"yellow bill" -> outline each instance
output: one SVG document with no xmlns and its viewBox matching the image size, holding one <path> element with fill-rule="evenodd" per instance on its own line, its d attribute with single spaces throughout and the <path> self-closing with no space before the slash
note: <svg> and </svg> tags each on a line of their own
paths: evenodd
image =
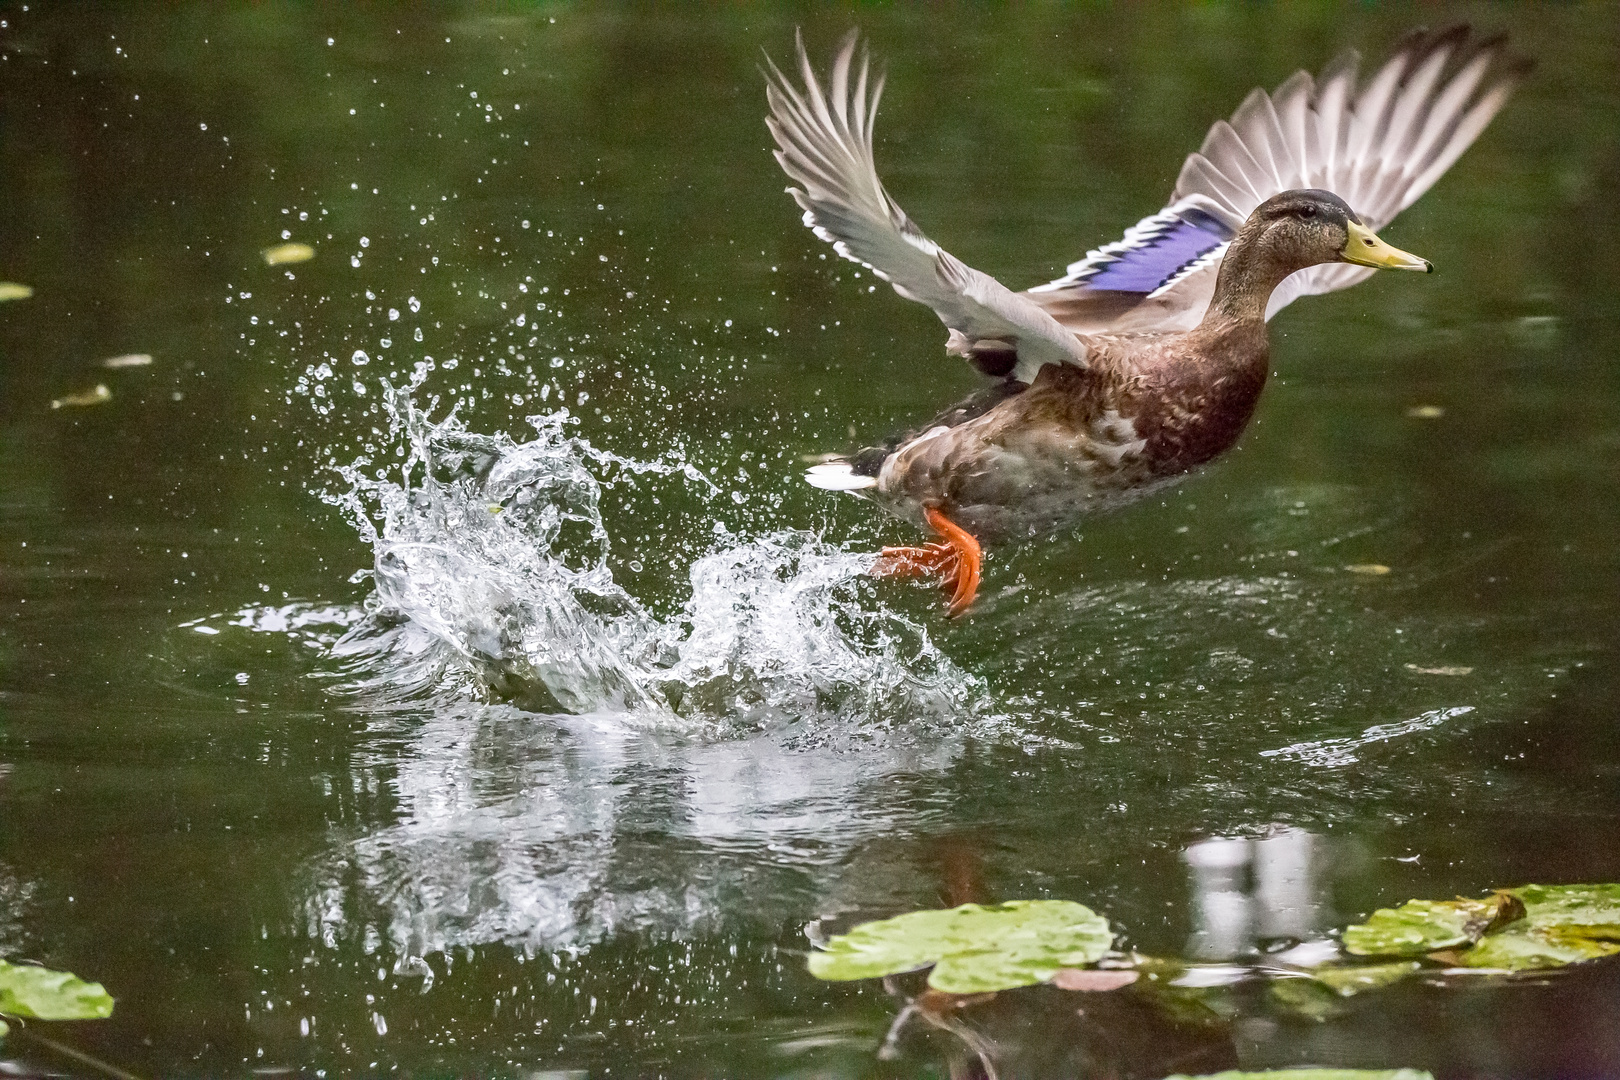
<svg viewBox="0 0 1620 1080">
<path fill-rule="evenodd" d="M 1427 260 L 1389 245 L 1364 226 L 1355 221 L 1346 221 L 1349 237 L 1340 255 L 1343 261 L 1369 267 L 1427 272 L 1433 272 L 1433 265 Z"/>
</svg>

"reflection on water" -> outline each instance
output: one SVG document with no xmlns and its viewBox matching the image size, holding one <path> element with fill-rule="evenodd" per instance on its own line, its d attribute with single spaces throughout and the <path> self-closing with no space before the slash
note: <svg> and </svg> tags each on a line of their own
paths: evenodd
<svg viewBox="0 0 1620 1080">
<path fill-rule="evenodd" d="M 1079 1080 L 1155 1080 L 1168 1075 L 1202 1075 L 1238 1067 L 1240 1060 L 1227 1021 L 1194 1000 L 1136 988 L 1098 992 L 1071 992 L 1043 986 L 964 999 L 926 993 L 910 998 L 891 980 L 897 998 L 908 1001 L 902 1016 L 912 1022 L 891 1032 L 884 1046 L 883 1058 L 943 1058 L 950 1080 L 1004 1080 L 1045 1078 Z"/>
<path fill-rule="evenodd" d="M 866 737 L 855 755 L 843 747 L 787 747 L 771 736 L 709 743 L 676 741 L 604 716 L 538 718 L 510 707 L 443 708 L 413 731 L 391 782 L 399 805 L 399 823 L 343 844 L 309 871 L 314 883 L 308 910 L 310 935 L 329 944 L 378 936 L 401 963 L 469 946 L 501 942 L 531 953 L 584 947 L 615 933 L 679 936 L 716 931 L 741 919 L 767 929 L 804 916 L 804 896 L 818 897 L 825 911 L 877 903 L 905 886 L 880 865 L 850 855 L 876 836 L 905 825 L 904 807 L 883 805 L 887 777 L 941 774 L 956 753 L 953 742 L 898 734 Z"/>
<path fill-rule="evenodd" d="M 1300 942 L 1330 930 L 1320 838 L 1304 830 L 1284 828 L 1260 838 L 1213 838 L 1190 845 L 1183 855 L 1192 879 L 1195 926 L 1187 946 L 1188 955 L 1198 960 L 1231 960 L 1281 940 Z"/>
</svg>

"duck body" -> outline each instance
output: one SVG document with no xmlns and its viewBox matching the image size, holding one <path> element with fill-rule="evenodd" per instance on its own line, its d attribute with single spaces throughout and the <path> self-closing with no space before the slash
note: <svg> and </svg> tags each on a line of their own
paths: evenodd
<svg viewBox="0 0 1620 1080">
<path fill-rule="evenodd" d="M 1263 323 L 1202 328 L 1192 333 L 1103 342 L 1098 364 L 1084 370 L 1066 365 L 1044 365 L 1030 384 L 981 414 L 957 424 L 935 424 L 884 451 L 856 456 L 854 469 L 870 469 L 876 481 L 870 496 L 899 516 L 922 521 L 922 507 L 935 507 L 987 544 L 1032 537 L 1069 525 L 1085 515 L 1118 508 L 1174 483 L 1234 444 L 1253 414 L 1267 377 L 1269 350 Z"/>
<path fill-rule="evenodd" d="M 816 465 L 806 477 L 816 486 L 864 495 L 898 516 L 924 523 L 943 539 L 920 547 L 884 549 L 875 574 L 940 574 L 952 592 L 952 615 L 971 603 L 979 578 L 980 547 L 1039 535 L 1163 489 L 1233 446 L 1253 415 L 1270 369 L 1267 320 L 1298 296 L 1344 289 L 1381 268 L 1429 271 L 1429 262 L 1384 244 L 1373 232 L 1426 190 L 1486 127 L 1523 74 L 1523 65 L 1497 70 L 1501 40 L 1471 42 L 1466 26 L 1435 33 L 1415 32 L 1359 91 L 1354 53 L 1336 59 L 1316 82 L 1301 71 L 1270 95 L 1258 90 L 1186 160 L 1170 204 L 1076 264 L 1059 280 L 1019 293 L 962 263 L 925 236 L 891 198 L 876 175 L 871 136 L 883 80 L 869 80 L 867 60 L 855 64 L 856 37 L 847 39 L 824 91 L 799 43 L 801 87 L 770 66 L 767 121 L 806 223 L 841 255 L 870 268 L 904 297 L 930 305 L 949 330 L 946 349 L 998 380 L 897 441 Z"/>
</svg>

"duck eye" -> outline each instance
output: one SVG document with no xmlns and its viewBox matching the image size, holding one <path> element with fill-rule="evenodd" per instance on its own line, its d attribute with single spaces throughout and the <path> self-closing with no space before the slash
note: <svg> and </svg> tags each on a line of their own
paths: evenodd
<svg viewBox="0 0 1620 1080">
<path fill-rule="evenodd" d="M 1315 206 L 1307 205 L 1299 208 L 1297 211 L 1298 216 L 1304 219 L 1310 219 L 1316 216 L 1317 210 Z"/>
</svg>

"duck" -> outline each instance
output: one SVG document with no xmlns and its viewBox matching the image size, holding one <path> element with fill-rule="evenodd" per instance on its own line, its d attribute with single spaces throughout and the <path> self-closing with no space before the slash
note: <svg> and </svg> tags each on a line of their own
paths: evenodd
<svg viewBox="0 0 1620 1080">
<path fill-rule="evenodd" d="M 766 57 L 767 126 L 805 224 L 843 256 L 888 282 L 900 296 L 930 306 L 947 329 L 945 352 L 971 363 L 988 381 L 966 399 L 888 443 L 818 459 L 805 476 L 817 488 L 859 495 L 933 533 L 930 543 L 881 549 L 869 571 L 879 577 L 938 577 L 952 618 L 970 608 L 982 579 L 984 549 L 1049 533 L 1176 484 L 1235 445 L 1253 415 L 1270 369 L 1268 321 L 1297 298 L 1349 288 L 1381 269 L 1432 273 L 1431 262 L 1386 243 L 1377 233 L 1433 185 L 1489 125 L 1530 67 L 1507 56 L 1503 37 L 1481 37 L 1465 25 L 1406 34 L 1383 65 L 1362 82 L 1358 52 L 1343 52 L 1314 77 L 1302 69 L 1269 93 L 1258 88 L 1186 158 L 1167 204 L 1047 283 L 1018 292 L 962 262 L 925 235 L 889 194 L 875 168 L 873 129 L 885 78 L 872 74 L 869 51 L 856 30 L 843 40 L 823 86 L 797 34 L 797 80 Z"/>
</svg>

